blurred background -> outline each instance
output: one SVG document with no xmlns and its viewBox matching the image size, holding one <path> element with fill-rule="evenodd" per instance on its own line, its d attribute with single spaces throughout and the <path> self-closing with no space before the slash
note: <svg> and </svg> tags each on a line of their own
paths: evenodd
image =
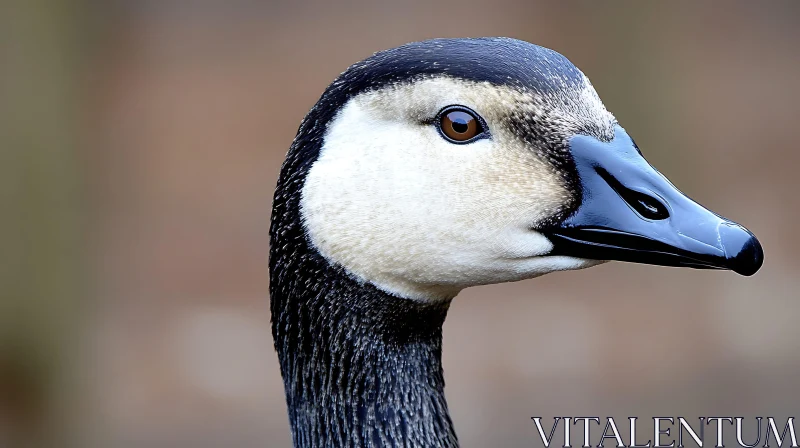
<svg viewBox="0 0 800 448">
<path fill-rule="evenodd" d="M 588 75 L 608 107 L 638 143 L 649 160 L 693 198 L 754 231 L 766 250 L 766 264 L 755 277 L 614 263 L 584 271 L 554 274 L 536 280 L 468 289 L 455 299 L 445 326 L 444 361 L 452 417 L 464 447 L 541 446 L 531 416 L 616 416 L 785 416 L 798 412 L 800 361 L 799 201 L 800 3 L 458 1 L 454 2 L 199 1 L 177 0 L 38 2 L 7 0 L 0 5 L 0 383 L 0 446 L 92 447 L 288 447 L 291 443 L 280 376 L 269 327 L 267 258 L 270 204 L 280 165 L 301 120 L 329 82 L 349 65 L 381 49 L 433 37 L 504 35 L 534 42 L 565 54 Z"/>
</svg>

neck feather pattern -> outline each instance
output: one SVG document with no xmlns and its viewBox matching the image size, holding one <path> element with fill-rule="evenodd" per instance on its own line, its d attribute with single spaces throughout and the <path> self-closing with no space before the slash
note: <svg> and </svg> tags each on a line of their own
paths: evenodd
<svg viewBox="0 0 800 448">
<path fill-rule="evenodd" d="M 283 291 L 273 291 L 272 302 L 273 333 L 280 362 L 295 447 L 456 447 L 457 443 L 445 400 L 441 355 L 442 326 L 448 307 L 448 303 L 430 305 L 390 296 L 367 285 L 360 285 L 351 279 L 325 275 L 301 281 L 305 288 L 302 292 L 283 295 Z"/>
</svg>

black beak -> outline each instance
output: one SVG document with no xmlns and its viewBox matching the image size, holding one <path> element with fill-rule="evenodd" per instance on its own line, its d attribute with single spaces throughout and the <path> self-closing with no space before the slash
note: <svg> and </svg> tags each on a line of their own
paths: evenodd
<svg viewBox="0 0 800 448">
<path fill-rule="evenodd" d="M 633 141 L 621 127 L 616 126 L 614 139 L 606 144 L 590 136 L 578 135 L 569 140 L 580 183 L 581 201 L 577 209 L 560 224 L 543 232 L 555 245 L 551 254 L 599 260 L 614 260 L 659 265 L 732 270 L 747 277 L 758 271 L 763 261 L 763 250 L 754 235 L 744 227 L 714 213 L 695 202 L 680 191 L 644 159 Z"/>
</svg>

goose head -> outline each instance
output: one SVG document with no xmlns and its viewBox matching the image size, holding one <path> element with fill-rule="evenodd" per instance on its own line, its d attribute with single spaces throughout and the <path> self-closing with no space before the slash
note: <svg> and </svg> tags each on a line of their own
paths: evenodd
<svg viewBox="0 0 800 448">
<path fill-rule="evenodd" d="M 686 196 L 645 160 L 644 154 L 601 101 L 587 77 L 560 53 L 514 39 L 487 39 L 443 39 L 411 44 L 382 52 L 349 68 L 331 85 L 304 122 L 281 174 L 282 183 L 296 187 L 301 230 L 315 252 L 350 276 L 397 297 L 426 301 L 449 300 L 465 287 L 533 278 L 550 272 L 585 268 L 612 260 L 660 265 L 732 270 L 750 276 L 760 268 L 764 254 L 755 236 L 742 226 L 712 212 Z"/>
<path fill-rule="evenodd" d="M 606 109 L 588 79 L 564 57 L 553 51 L 511 38 L 430 40 L 380 52 L 348 69 L 333 82 L 304 119 L 282 167 L 273 204 L 270 257 L 270 287 L 273 336 L 280 363 L 295 446 L 393 446 L 456 447 L 458 443 L 447 411 L 441 360 L 442 325 L 451 299 L 464 287 L 519 280 L 559 271 L 584 268 L 612 260 L 685 267 L 727 269 L 749 276 L 758 270 L 764 257 L 758 241 L 747 229 L 706 209 L 683 194 L 648 163 L 633 140 Z"/>
</svg>

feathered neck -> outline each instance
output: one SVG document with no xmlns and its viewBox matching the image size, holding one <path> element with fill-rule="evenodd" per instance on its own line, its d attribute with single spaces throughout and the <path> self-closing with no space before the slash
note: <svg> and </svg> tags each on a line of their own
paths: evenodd
<svg viewBox="0 0 800 448">
<path fill-rule="evenodd" d="M 294 443 L 295 447 L 456 447 L 457 443 L 445 400 L 441 355 L 442 326 L 449 304 L 426 305 L 391 296 L 333 273 L 318 274 L 292 283 L 296 289 L 288 289 L 280 281 L 272 290 L 272 316 L 275 345 L 280 361 Z"/>
</svg>

